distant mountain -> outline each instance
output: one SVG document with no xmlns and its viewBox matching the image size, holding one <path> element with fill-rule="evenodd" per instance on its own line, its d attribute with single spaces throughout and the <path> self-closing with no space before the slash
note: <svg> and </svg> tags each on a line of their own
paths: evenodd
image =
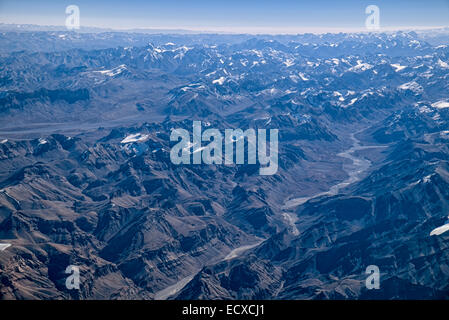
<svg viewBox="0 0 449 320">
<path fill-rule="evenodd" d="M 92 33 L 115 32 L 135 33 L 154 34 L 183 34 L 198 33 L 190 30 L 178 29 L 166 29 L 148 28 L 128 29 L 120 30 L 109 28 L 91 27 L 87 27 L 82 26 L 75 32 L 86 33 Z M 68 31 L 67 27 L 63 26 L 51 26 L 27 24 L 10 24 L 0 23 L 0 30 L 9 32 L 14 31 L 18 32 L 31 31 L 41 31 L 45 32 L 54 31 Z"/>
</svg>

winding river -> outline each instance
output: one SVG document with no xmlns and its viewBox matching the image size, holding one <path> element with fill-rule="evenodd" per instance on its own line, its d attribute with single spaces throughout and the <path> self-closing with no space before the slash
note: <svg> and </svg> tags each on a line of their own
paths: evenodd
<svg viewBox="0 0 449 320">
<path fill-rule="evenodd" d="M 347 164 L 343 165 L 343 169 L 347 172 L 348 178 L 343 181 L 332 186 L 327 191 L 316 194 L 312 196 L 295 198 L 287 200 L 282 208 L 283 212 L 282 213 L 284 218 L 290 226 L 291 230 L 294 235 L 299 235 L 299 232 L 295 224 L 297 220 L 296 216 L 293 212 L 289 211 L 313 198 L 319 197 L 325 195 L 337 195 L 341 189 L 361 179 L 363 173 L 371 166 L 371 162 L 368 160 L 355 155 L 356 151 L 372 148 L 376 148 L 387 147 L 382 145 L 372 146 L 361 146 L 359 141 L 353 132 L 350 137 L 353 143 L 351 147 L 347 150 L 336 155 L 351 160 L 353 164 Z M 165 300 L 182 290 L 187 283 L 190 282 L 199 270 L 196 272 L 180 280 L 174 284 L 156 293 L 154 299 L 157 300 Z M 246 251 L 259 245 L 263 240 L 253 244 L 246 244 L 234 249 L 222 259 L 218 261 L 218 263 L 223 261 L 232 259 L 239 256 Z"/>
<path fill-rule="evenodd" d="M 197 270 L 197 271 L 190 275 L 180 280 L 174 284 L 156 293 L 154 299 L 157 300 L 165 300 L 170 297 L 174 295 L 184 288 L 185 285 L 193 279 L 193 277 L 201 270 Z M 230 260 L 241 255 L 244 252 L 250 249 L 255 247 L 264 241 L 264 239 L 260 239 L 262 240 L 255 243 L 243 245 L 239 247 L 234 249 L 227 255 L 222 259 L 217 262 L 218 263 L 223 261 Z"/>
<path fill-rule="evenodd" d="M 351 160 L 353 164 L 344 164 L 342 168 L 346 171 L 348 178 L 330 187 L 329 190 L 307 197 L 300 197 L 287 200 L 282 208 L 284 218 L 290 226 L 291 230 L 294 235 L 298 235 L 299 232 L 296 226 L 297 216 L 293 212 L 289 211 L 311 199 L 326 195 L 330 195 L 330 196 L 338 194 L 340 190 L 355 182 L 359 181 L 362 177 L 362 175 L 371 165 L 371 161 L 357 156 L 354 154 L 358 151 L 373 148 L 383 148 L 388 147 L 383 145 L 365 146 L 361 146 L 359 140 L 355 137 L 355 133 L 353 133 L 349 136 L 353 143 L 349 149 L 336 155 Z"/>
</svg>

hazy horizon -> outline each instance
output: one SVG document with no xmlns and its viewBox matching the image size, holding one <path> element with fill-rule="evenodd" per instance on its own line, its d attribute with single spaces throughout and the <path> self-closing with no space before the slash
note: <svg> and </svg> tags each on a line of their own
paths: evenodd
<svg viewBox="0 0 449 320">
<path fill-rule="evenodd" d="M 0 22 L 8 24 L 31 24 L 41 26 L 64 26 L 66 17 L 65 8 L 69 5 L 77 5 L 80 9 L 81 27 L 113 29 L 118 31 L 136 29 L 186 30 L 197 33 L 202 32 L 264 34 L 278 34 L 360 32 L 366 31 L 365 22 L 367 15 L 364 10 L 368 5 L 375 4 L 380 8 L 380 31 L 412 30 L 448 27 L 449 7 L 449 0 L 435 0 L 425 3 L 418 1 L 406 1 L 400 0 L 393 3 L 384 1 L 361 1 L 351 0 L 337 3 L 326 0 L 320 0 L 312 2 L 283 0 L 275 1 L 256 1 L 250 0 L 242 2 L 232 0 L 225 3 L 199 0 L 187 2 L 174 0 L 160 1 L 152 1 L 130 0 L 125 3 L 117 1 L 98 1 L 94 3 L 86 1 L 52 1 L 48 0 L 37 3 L 28 0 L 20 1 L 0 0 Z"/>
<path fill-rule="evenodd" d="M 336 28 L 332 29 L 316 29 L 311 28 L 297 29 L 289 31 L 285 30 L 278 31 L 269 28 L 256 30 L 236 30 L 234 31 L 222 29 L 190 29 L 181 27 L 177 28 L 151 27 L 125 28 L 118 28 L 89 25 L 81 26 L 81 30 L 70 30 L 70 32 L 83 32 L 83 29 L 98 29 L 101 31 L 126 32 L 153 31 L 170 34 L 171 31 L 182 34 L 183 30 L 188 34 L 222 34 L 237 35 L 242 34 L 265 35 L 295 35 L 311 33 L 312 34 L 322 34 L 329 33 L 333 34 L 342 33 L 375 33 L 394 32 L 401 31 L 405 32 L 414 31 L 418 31 L 435 30 L 449 28 L 449 25 L 435 26 L 420 26 L 410 27 L 412 26 L 383 28 L 379 30 L 367 30 L 366 28 L 354 29 L 340 29 Z M 24 26 L 30 26 L 42 28 L 42 31 L 62 31 L 60 30 L 51 30 L 54 29 L 65 29 L 65 25 L 53 25 L 7 22 L 9 23 L 1 22 L 0 20 L 0 25 L 14 25 L 19 27 Z"/>
</svg>

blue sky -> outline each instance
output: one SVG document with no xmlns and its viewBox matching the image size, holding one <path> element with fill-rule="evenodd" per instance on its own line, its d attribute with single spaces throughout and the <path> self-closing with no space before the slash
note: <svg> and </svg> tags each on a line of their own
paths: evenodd
<svg viewBox="0 0 449 320">
<path fill-rule="evenodd" d="M 314 0 L 310 1 L 294 0 L 218 0 L 133 0 L 121 1 L 111 0 L 107 1 L 77 0 L 66 1 L 62 0 L 55 1 L 43 0 L 38 1 L 26 0 L 0 0 L 0 22 L 7 23 L 51 25 L 65 25 L 65 6 L 73 4 L 78 5 L 80 9 L 82 26 L 106 27 L 119 29 L 140 28 L 189 29 L 199 31 L 290 33 L 363 30 L 366 17 L 365 8 L 372 3 L 380 8 L 380 22 L 383 29 L 449 26 L 449 0 L 373 0 L 369 1 L 359 0 Z"/>
</svg>

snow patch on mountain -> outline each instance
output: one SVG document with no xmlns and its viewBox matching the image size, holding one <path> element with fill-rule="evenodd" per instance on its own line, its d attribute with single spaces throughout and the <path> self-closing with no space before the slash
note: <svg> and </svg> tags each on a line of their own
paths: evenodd
<svg viewBox="0 0 449 320">
<path fill-rule="evenodd" d="M 403 66 L 399 64 L 391 64 L 392 67 L 395 68 L 395 72 L 398 72 L 404 69 L 405 68 L 407 67 L 405 66 Z"/>
<path fill-rule="evenodd" d="M 442 226 L 436 228 L 430 232 L 430 236 L 436 235 L 440 235 L 448 231 L 449 229 L 449 223 L 447 224 L 446 224 Z"/>
<path fill-rule="evenodd" d="M 298 72 L 299 77 L 304 81 L 308 81 L 310 79 L 308 78 L 304 75 L 304 74 L 300 72 L 299 74 Z"/>
<path fill-rule="evenodd" d="M 92 71 L 98 73 L 112 77 L 117 75 L 121 73 L 125 70 L 127 70 L 126 65 L 123 64 L 115 68 L 108 70 L 104 70 Z"/>
<path fill-rule="evenodd" d="M 150 135 L 146 134 L 136 133 L 138 134 L 133 134 L 129 135 L 122 140 L 121 143 L 123 144 L 135 142 L 143 142 L 148 140 Z"/>
<path fill-rule="evenodd" d="M 295 65 L 295 62 L 294 64 L 293 59 L 288 59 L 282 63 L 287 67 L 289 67 Z"/>
<path fill-rule="evenodd" d="M 439 109 L 449 108 L 449 102 L 447 101 L 438 101 L 430 105 L 433 107 Z"/>
<path fill-rule="evenodd" d="M 438 65 L 443 68 L 448 69 L 449 69 L 449 64 L 445 62 L 440 59 L 438 61 Z"/>
<path fill-rule="evenodd" d="M 354 66 L 348 69 L 350 71 L 358 72 L 362 72 L 370 69 L 374 67 L 372 65 L 367 63 L 363 63 L 361 60 L 357 60 L 357 65 Z"/>
<path fill-rule="evenodd" d="M 347 105 L 349 106 L 353 105 L 358 99 L 359 98 L 355 98 L 351 99 L 350 103 Z"/>
<path fill-rule="evenodd" d="M 403 84 L 399 86 L 398 85 L 398 89 L 405 90 L 410 90 L 416 93 L 420 93 L 423 92 L 423 88 L 416 82 L 415 81 L 411 81 Z"/>
<path fill-rule="evenodd" d="M 213 84 L 223 85 L 224 81 L 225 81 L 225 77 L 221 77 L 212 81 Z"/>
<path fill-rule="evenodd" d="M 433 111 L 427 106 L 423 106 L 419 108 L 419 112 L 422 113 L 429 113 Z"/>
<path fill-rule="evenodd" d="M 338 97 L 339 102 L 340 101 L 344 101 L 345 100 L 343 96 L 340 92 L 336 91 L 334 91 L 333 96 Z"/>
</svg>

